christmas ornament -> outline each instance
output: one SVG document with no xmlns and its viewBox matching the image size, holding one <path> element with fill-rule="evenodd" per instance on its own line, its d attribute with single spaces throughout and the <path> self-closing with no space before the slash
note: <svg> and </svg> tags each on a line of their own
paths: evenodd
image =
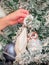
<svg viewBox="0 0 49 65">
<path fill-rule="evenodd" d="M 6 61 L 14 61 L 15 59 L 16 54 L 14 48 L 15 45 L 12 43 L 8 44 L 7 44 L 4 49 L 3 52 L 3 56 L 5 57 Z"/>
<path fill-rule="evenodd" d="M 22 31 L 18 37 L 17 38 L 15 46 L 15 50 L 17 54 L 18 55 L 25 52 L 26 48 L 25 50 L 27 43 L 27 31 L 25 27 L 22 29 Z"/>
<path fill-rule="evenodd" d="M 38 34 L 34 32 L 33 32 L 29 34 L 30 36 L 29 35 L 30 39 L 28 43 L 28 48 L 31 52 L 31 49 L 33 51 L 38 50 L 42 50 L 42 47 L 41 42 L 38 37 Z"/>
</svg>

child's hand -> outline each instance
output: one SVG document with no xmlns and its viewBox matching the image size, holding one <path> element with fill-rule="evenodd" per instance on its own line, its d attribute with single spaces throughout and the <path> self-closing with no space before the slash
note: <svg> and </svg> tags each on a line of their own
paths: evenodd
<svg viewBox="0 0 49 65">
<path fill-rule="evenodd" d="M 30 13 L 28 11 L 23 9 L 20 9 L 12 13 L 5 17 L 5 18 L 9 24 L 9 25 L 13 25 L 17 23 L 23 23 L 24 18 Z"/>
<path fill-rule="evenodd" d="M 0 20 L 0 30 L 2 30 L 6 27 L 10 25 L 13 25 L 19 23 L 23 23 L 24 18 L 30 13 L 28 11 L 23 9 L 20 9 L 8 15 L 1 19 Z"/>
</svg>

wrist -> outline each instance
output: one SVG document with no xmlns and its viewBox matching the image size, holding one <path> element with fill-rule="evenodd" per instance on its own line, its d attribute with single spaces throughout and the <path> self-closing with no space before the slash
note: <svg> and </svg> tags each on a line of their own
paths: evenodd
<svg viewBox="0 0 49 65">
<path fill-rule="evenodd" d="M 0 21 L 0 30 L 2 30 L 9 25 L 7 21 L 3 18 L 1 18 Z"/>
<path fill-rule="evenodd" d="M 7 26 L 9 26 L 9 22 L 6 18 L 7 17 L 5 17 L 0 20 L 4 22 L 3 23 Z"/>
</svg>

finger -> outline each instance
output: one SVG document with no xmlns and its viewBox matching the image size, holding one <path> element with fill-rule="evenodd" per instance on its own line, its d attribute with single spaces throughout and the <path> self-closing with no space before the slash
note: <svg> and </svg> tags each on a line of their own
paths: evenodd
<svg viewBox="0 0 49 65">
<path fill-rule="evenodd" d="M 18 16 L 16 18 L 17 20 L 21 18 L 25 18 L 27 15 L 23 13 L 22 13 L 18 14 Z"/>
<path fill-rule="evenodd" d="M 8 24 L 13 25 L 19 23 L 15 20 L 16 21 L 10 21 L 10 23 Z"/>
<path fill-rule="evenodd" d="M 20 18 L 20 19 L 12 21 L 10 21 L 10 25 L 13 25 L 19 23 L 23 23 L 24 18 Z"/>
<path fill-rule="evenodd" d="M 24 18 L 21 18 L 17 20 L 19 24 L 20 23 L 23 23 Z"/>
<path fill-rule="evenodd" d="M 15 16 L 17 17 L 9 21 L 9 24 L 12 25 L 19 23 L 23 23 L 22 22 L 27 15 L 22 13 L 23 14 L 18 14 L 18 16 Z"/>
<path fill-rule="evenodd" d="M 29 14 L 29 11 L 24 9 L 20 9 L 20 12 L 25 14 Z"/>
</svg>

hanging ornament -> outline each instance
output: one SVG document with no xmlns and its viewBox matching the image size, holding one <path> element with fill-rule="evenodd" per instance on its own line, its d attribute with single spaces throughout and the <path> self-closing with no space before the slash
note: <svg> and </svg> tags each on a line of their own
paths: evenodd
<svg viewBox="0 0 49 65">
<path fill-rule="evenodd" d="M 23 23 L 26 27 L 30 28 L 31 26 L 29 25 L 32 25 L 33 17 L 31 14 L 29 15 L 24 19 L 24 23 Z"/>
<path fill-rule="evenodd" d="M 6 61 L 14 61 L 15 59 L 16 54 L 14 48 L 15 45 L 12 43 L 8 44 L 4 47 L 3 54 L 4 58 L 5 56 Z"/>
<path fill-rule="evenodd" d="M 41 50 L 42 49 L 41 42 L 38 37 L 38 34 L 36 32 L 33 32 L 29 33 L 29 37 L 28 35 L 29 39 L 28 42 L 29 40 L 28 45 L 29 46 L 27 46 L 29 50 L 30 51 Z"/>
<path fill-rule="evenodd" d="M 20 34 L 17 38 L 15 48 L 15 50 L 17 54 L 18 55 L 24 52 L 25 52 L 26 48 L 25 50 L 27 43 L 27 32 L 26 28 L 23 28 L 21 33 Z"/>
</svg>

